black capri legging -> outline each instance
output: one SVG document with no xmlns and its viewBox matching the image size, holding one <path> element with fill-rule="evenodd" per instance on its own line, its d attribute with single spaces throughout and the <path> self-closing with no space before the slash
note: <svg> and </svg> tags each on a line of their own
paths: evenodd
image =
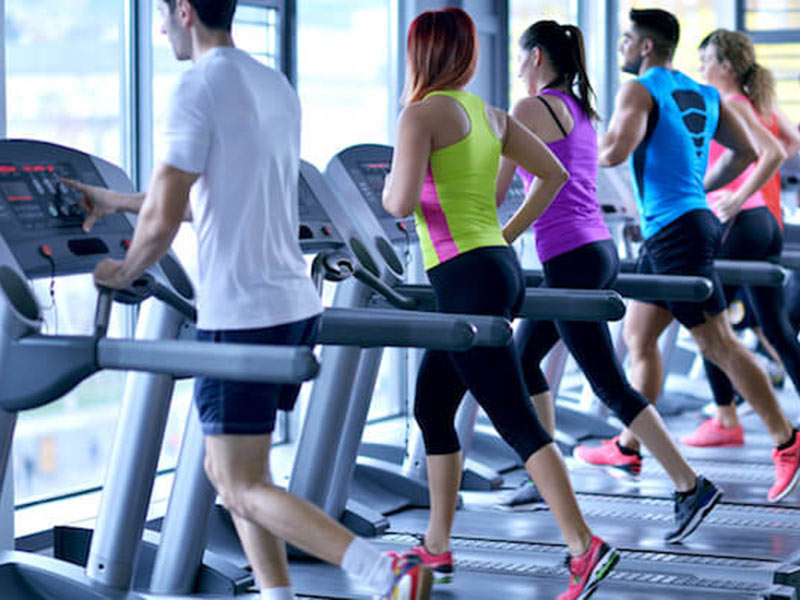
<svg viewBox="0 0 800 600">
<path fill-rule="evenodd" d="M 625 425 L 629 425 L 648 404 L 647 400 L 630 385 L 615 354 L 607 323 L 601 322 L 554 321 L 539 321 L 527 319 L 521 325 L 518 334 L 518 343 L 526 384 L 531 396 L 550 390 L 540 366 L 541 361 L 561 337 L 586 376 L 598 398 L 616 414 Z M 619 270 L 619 261 L 616 249 L 611 239 L 587 244 L 555 257 L 543 264 L 546 287 L 586 289 L 607 289 L 614 283 Z"/>
<path fill-rule="evenodd" d="M 427 351 L 422 360 L 416 384 L 414 413 L 423 435 L 428 455 L 456 453 L 461 447 L 454 426 L 455 414 L 465 392 L 470 390 L 501 436 L 526 461 L 534 452 L 553 441 L 539 422 L 529 401 L 516 348 L 511 343 L 504 347 L 477 347 L 464 352 Z M 486 247 L 466 252 L 429 270 L 428 276 L 434 290 L 439 312 L 500 316 L 510 319 L 519 308 L 524 298 L 525 285 L 521 269 L 514 250 L 509 247 Z"/>
<path fill-rule="evenodd" d="M 796 388 L 800 390 L 800 347 L 791 325 L 782 287 L 762 287 L 742 286 L 757 321 L 769 342 L 773 345 L 784 363 L 787 372 Z M 783 247 L 783 239 L 778 223 L 765 206 L 740 212 L 729 229 L 718 254 L 719 258 L 742 260 L 759 260 L 777 263 Z M 728 377 L 717 366 L 706 360 L 705 365 L 715 402 L 720 406 L 730 405 L 733 400 L 734 389 Z M 725 298 L 728 304 L 738 292 L 739 286 L 723 286 Z"/>
</svg>

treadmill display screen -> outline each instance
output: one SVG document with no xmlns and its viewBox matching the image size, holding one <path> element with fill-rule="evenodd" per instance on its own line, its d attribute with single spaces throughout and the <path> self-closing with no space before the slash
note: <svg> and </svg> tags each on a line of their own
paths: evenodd
<svg viewBox="0 0 800 600">
<path fill-rule="evenodd" d="M 68 163 L 25 163 L 0 165 L 0 193 L 2 197 L 4 208 L 0 213 L 0 218 L 7 218 L 13 215 L 23 230 L 33 229 L 42 231 L 52 227 L 80 227 L 85 215 L 79 204 L 81 194 L 61 182 L 60 177 L 76 178 L 75 170 Z"/>
<path fill-rule="evenodd" d="M 382 193 L 386 176 L 390 169 L 390 164 L 386 162 L 362 162 L 359 166 L 370 188 L 379 197 Z"/>
<path fill-rule="evenodd" d="M 32 190 L 27 182 L 19 180 L 1 181 L 0 184 L 0 188 L 8 201 L 11 202 L 32 200 Z"/>
<path fill-rule="evenodd" d="M 22 271 L 30 278 L 66 275 L 92 272 L 100 257 L 123 258 L 133 230 L 128 219 L 124 214 L 109 215 L 99 220 L 88 234 L 81 227 L 87 215 L 81 205 L 82 193 L 64 183 L 63 178 L 105 187 L 104 171 L 122 191 L 133 191 L 130 181 L 120 169 L 84 153 L 61 146 L 30 140 L 0 140 L 0 236 Z"/>
</svg>

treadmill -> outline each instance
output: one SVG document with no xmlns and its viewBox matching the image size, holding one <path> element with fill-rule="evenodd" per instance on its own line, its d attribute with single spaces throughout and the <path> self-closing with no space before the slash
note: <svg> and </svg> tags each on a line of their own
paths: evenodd
<svg viewBox="0 0 800 600">
<path fill-rule="evenodd" d="M 662 537 L 672 525 L 672 505 L 668 497 L 640 498 L 637 490 L 628 487 L 624 496 L 608 492 L 579 494 L 579 501 L 592 528 L 622 550 L 622 561 L 596 597 L 637 598 L 648 596 L 662 598 L 694 597 L 777 598 L 795 597 L 798 583 L 796 566 L 790 564 L 790 558 L 800 547 L 800 539 L 794 534 L 795 510 L 782 505 L 773 507 L 745 506 L 723 502 L 696 532 L 681 545 L 666 545 Z M 512 510 L 498 507 L 498 492 L 464 494 L 465 507 L 456 514 L 453 545 L 458 573 L 454 584 L 437 588 L 457 598 L 482 597 L 492 588 L 496 597 L 514 597 L 515 590 L 535 588 L 547 598 L 565 586 L 567 571 L 558 565 L 564 551 L 557 528 L 543 504 Z M 396 548 L 416 543 L 413 535 L 423 533 L 427 523 L 427 510 L 414 508 L 391 514 L 390 533 L 379 538 L 387 547 Z M 339 160 L 351 169 L 354 189 L 363 196 L 362 203 L 374 203 L 374 199 L 355 171 L 358 164 L 348 166 L 339 154 Z M 360 147 L 358 163 L 369 164 L 385 161 L 385 154 L 373 153 L 366 146 Z M 334 576 L 327 587 L 316 592 L 336 596 L 347 584 Z M 351 193 L 345 200 L 352 208 L 360 200 Z M 603 473 L 596 473 L 614 486 L 616 482 Z M 295 586 L 300 593 L 311 593 L 311 588 Z"/>
<path fill-rule="evenodd" d="M 228 514 L 223 507 L 214 504 L 215 495 L 207 482 L 203 468 L 202 432 L 193 412 L 188 422 L 166 515 L 162 522 L 153 524 L 161 533 L 148 532 L 148 545 L 142 547 L 146 560 L 140 560 L 135 577 L 137 587 L 161 594 L 211 593 L 229 596 L 247 592 L 254 583 Z M 312 389 L 311 407 L 325 401 L 316 398 L 328 393 L 348 399 L 354 378 L 350 372 L 357 367 L 361 354 L 375 351 L 377 347 L 414 345 L 450 350 L 464 350 L 475 344 L 498 345 L 509 343 L 511 333 L 509 324 L 503 318 L 478 316 L 435 314 L 372 308 L 344 307 L 338 302 L 323 312 L 319 341 L 323 346 L 323 361 L 331 365 Z M 337 298 L 351 294 L 370 296 L 378 291 L 393 297 L 368 270 L 375 262 L 364 245 L 339 230 L 309 192 L 313 176 L 322 177 L 310 164 L 302 163 L 299 185 L 300 244 L 306 252 L 319 252 L 312 268 L 316 277 L 338 281 Z M 354 419 L 348 411 L 333 411 L 324 420 L 328 438 L 323 441 L 329 455 L 336 456 L 345 418 Z M 355 248 L 360 260 L 344 251 L 345 247 Z M 332 467 L 319 476 L 320 481 L 333 475 Z M 341 362 L 340 356 L 349 357 L 349 362 Z"/>
<path fill-rule="evenodd" d="M 152 296 L 158 299 L 145 303 L 139 324 L 168 327 L 193 313 L 191 285 L 173 256 L 168 255 L 147 275 L 122 292 L 101 291 L 97 302 L 93 335 L 43 335 L 40 308 L 25 278 L 92 272 L 99 259 L 106 257 L 123 258 L 133 231 L 132 222 L 126 215 L 112 215 L 99 221 L 90 235 L 80 229 L 85 215 L 78 205 L 79 194 L 59 181 L 62 176 L 93 184 L 132 192 L 132 185 L 120 169 L 93 156 L 61 146 L 28 140 L 0 140 L 0 481 L 7 474 L 17 412 L 53 402 L 96 371 L 106 368 L 135 371 L 130 380 L 172 381 L 176 376 L 206 375 L 244 380 L 300 383 L 316 375 L 319 366 L 309 348 L 208 344 L 186 340 L 109 339 L 106 334 L 113 299 L 136 304 Z M 0 587 L 3 599 L 104 598 L 141 598 L 124 584 L 116 585 L 105 576 L 118 566 L 100 555 L 85 572 L 78 566 L 46 556 L 13 551 L 13 532 L 0 541 Z M 108 527 L 101 515 L 96 538 L 103 547 L 120 548 L 137 539 L 136 510 L 129 497 L 117 497 L 113 509 L 123 516 L 121 528 Z M 145 509 L 160 448 L 159 443 L 134 456 Z M 122 430 L 158 430 L 157 415 L 151 414 L 139 422 L 126 422 Z M 13 486 L 4 489 L 7 511 L 12 511 Z M 123 477 L 111 458 L 110 477 Z M 148 462 L 147 450 L 153 454 Z"/>
<path fill-rule="evenodd" d="M 315 233 L 327 228 L 316 249 L 329 250 L 314 263 L 335 270 L 349 261 L 353 276 L 337 284 L 334 307 L 324 312 L 321 339 L 323 345 L 322 360 L 327 366 L 313 386 L 309 409 L 298 446 L 290 490 L 314 502 L 355 530 L 372 534 L 385 530 L 388 525 L 380 506 L 389 496 L 399 497 L 404 507 L 414 503 L 414 494 L 428 503 L 425 484 L 406 480 L 398 469 L 380 472 L 369 489 L 369 501 L 360 503 L 348 498 L 349 483 L 362 463 L 356 464 L 356 455 L 372 393 L 380 348 L 359 349 L 376 345 L 363 343 L 357 328 L 351 328 L 351 342 L 345 346 L 325 345 L 326 318 L 330 311 L 367 312 L 373 325 L 386 310 L 370 306 L 377 297 L 404 310 L 389 311 L 398 319 L 418 322 L 415 327 L 405 326 L 406 344 L 391 343 L 387 337 L 380 345 L 410 345 L 460 350 L 430 326 L 435 324 L 468 321 L 475 333 L 475 343 L 495 345 L 509 343 L 511 330 L 505 320 L 495 317 L 425 313 L 408 310 L 416 304 L 415 300 L 397 293 L 386 279 L 386 270 L 399 266 L 399 260 L 393 262 L 389 244 L 358 226 L 358 219 L 347 219 L 351 207 L 332 192 L 322 175 L 310 164 L 302 163 L 300 173 L 300 213 L 303 217 L 301 246 L 314 239 Z M 208 500 L 189 492 L 194 484 L 175 485 L 164 524 L 151 589 L 161 593 L 183 593 L 191 588 L 206 539 L 202 524 Z M 223 508 L 213 507 L 206 554 L 224 555 L 228 562 L 244 572 L 247 564 Z M 616 294 L 605 293 L 580 295 L 570 304 L 573 310 L 590 308 L 620 316 L 622 306 Z M 201 473 L 202 453 L 182 453 L 176 480 L 184 480 L 182 472 Z M 337 241 L 344 242 L 352 256 L 343 259 Z M 527 303 L 542 310 L 543 300 L 534 296 Z M 362 465 L 376 472 L 376 464 Z M 198 478 L 193 474 L 186 481 Z M 236 593 L 240 588 L 227 590 Z"/>
</svg>

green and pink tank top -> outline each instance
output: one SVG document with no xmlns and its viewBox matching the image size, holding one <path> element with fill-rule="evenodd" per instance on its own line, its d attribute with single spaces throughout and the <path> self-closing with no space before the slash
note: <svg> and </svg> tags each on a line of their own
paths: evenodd
<svg viewBox="0 0 800 600">
<path fill-rule="evenodd" d="M 502 145 L 487 119 L 483 100 L 469 92 L 448 90 L 432 92 L 426 98 L 434 94 L 445 95 L 457 101 L 467 113 L 471 126 L 468 135 L 455 143 L 432 152 L 423 184 L 419 203 L 414 212 L 416 227 L 422 250 L 425 269 L 428 270 L 459 255 L 481 247 L 507 246 L 498 220 L 495 196 L 495 183 Z"/>
</svg>

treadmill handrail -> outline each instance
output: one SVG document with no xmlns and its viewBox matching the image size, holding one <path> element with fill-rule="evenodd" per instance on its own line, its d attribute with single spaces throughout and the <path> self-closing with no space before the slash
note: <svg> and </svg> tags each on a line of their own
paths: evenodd
<svg viewBox="0 0 800 600">
<path fill-rule="evenodd" d="M 754 261 L 718 259 L 714 261 L 715 269 L 723 285 L 750 285 L 758 287 L 781 287 L 785 282 L 788 275 L 786 271 L 776 264 L 763 261 Z M 632 273 L 636 268 L 636 261 L 628 259 L 621 261 L 621 272 Z"/>
<path fill-rule="evenodd" d="M 356 266 L 353 273 L 354 277 L 362 283 L 375 291 L 385 298 L 392 305 L 402 309 L 411 310 L 418 308 L 416 301 L 412 298 L 403 295 L 397 292 L 398 288 L 394 288 L 390 286 L 377 277 L 360 266 Z"/>
<path fill-rule="evenodd" d="M 521 308 L 515 316 L 524 318 L 555 319 L 581 321 L 619 320 L 625 315 L 625 303 L 617 292 L 608 290 L 581 290 L 554 288 L 532 288 L 526 290 L 525 299 Z M 413 298 L 421 308 L 432 310 L 435 303 L 435 296 L 431 285 L 407 284 L 395 288 L 399 293 Z"/>
<path fill-rule="evenodd" d="M 453 351 L 466 350 L 476 345 L 487 346 L 506 346 L 511 340 L 513 331 L 509 322 L 501 317 L 494 317 L 384 309 L 348 309 L 327 307 L 323 313 L 318 343 L 328 345 L 345 345 L 363 347 L 419 347 Z"/>
<path fill-rule="evenodd" d="M 13 341 L 0 370 L 0 408 L 9 411 L 27 410 L 44 405 L 62 396 L 88 377 L 101 369 L 116 369 L 170 374 L 177 377 L 200 375 L 221 379 L 278 383 L 300 383 L 316 376 L 320 365 L 308 347 L 266 346 L 174 340 L 111 339 L 91 336 L 64 336 L 35 334 Z M 63 365 L 55 371 L 49 365 Z"/>
<path fill-rule="evenodd" d="M 779 258 L 780 265 L 791 270 L 796 270 L 800 269 L 800 250 L 790 249 L 784 249 Z"/>
<path fill-rule="evenodd" d="M 713 290 L 713 285 L 710 280 L 702 277 L 691 276 L 621 273 L 612 285 L 611 289 L 618 292 L 624 297 L 640 300 L 668 300 L 701 302 L 709 298 Z M 541 285 L 544 280 L 543 272 L 537 269 L 524 271 L 526 285 L 530 287 Z"/>
<path fill-rule="evenodd" d="M 608 290 L 577 290 L 554 288 L 527 289 L 523 304 L 517 316 L 527 318 L 568 320 L 575 321 L 614 321 L 622 319 L 625 313 L 625 305 L 623 300 L 617 292 Z"/>
<path fill-rule="evenodd" d="M 301 346 L 276 346 L 255 344 L 217 343 L 183 340 L 104 339 L 98 341 L 97 356 L 97 368 L 143 371 L 181 376 L 202 376 L 219 379 L 272 383 L 300 383 L 315 377 L 320 367 L 310 348 Z"/>
<path fill-rule="evenodd" d="M 96 337 L 103 337 L 106 332 L 110 307 L 109 303 L 114 301 L 126 304 L 138 304 L 152 296 L 160 300 L 181 314 L 189 321 L 193 323 L 197 322 L 197 311 L 193 305 L 171 289 L 161 283 L 150 272 L 145 272 L 128 286 L 120 290 L 112 289 L 103 286 L 99 286 L 95 321 Z"/>
</svg>

